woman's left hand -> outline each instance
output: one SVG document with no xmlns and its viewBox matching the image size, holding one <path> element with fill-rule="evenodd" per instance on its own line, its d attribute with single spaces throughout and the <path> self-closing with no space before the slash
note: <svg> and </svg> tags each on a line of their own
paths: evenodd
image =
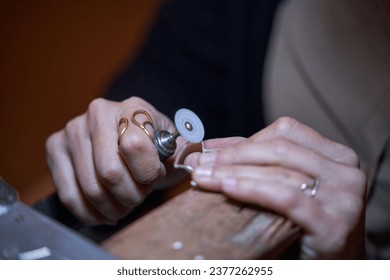
<svg viewBox="0 0 390 280">
<path fill-rule="evenodd" d="M 289 117 L 284 117 L 247 139 L 231 138 L 207 140 L 204 145 L 209 148 L 225 147 L 217 152 L 190 155 L 186 161 L 196 166 L 192 175 L 193 180 L 202 188 L 215 191 L 220 191 L 233 198 L 272 210 L 290 219 L 302 228 L 304 232 L 301 245 L 301 258 L 319 258 L 331 259 L 364 257 L 364 215 L 366 184 L 366 177 L 359 168 L 358 157 L 352 149 L 327 139 L 314 130 Z M 318 193 L 312 192 L 315 181 L 320 184 L 315 187 Z"/>
</svg>

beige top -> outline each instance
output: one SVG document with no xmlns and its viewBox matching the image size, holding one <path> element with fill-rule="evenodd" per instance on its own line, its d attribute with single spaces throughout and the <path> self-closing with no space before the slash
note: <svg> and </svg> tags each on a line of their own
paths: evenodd
<svg viewBox="0 0 390 280">
<path fill-rule="evenodd" d="M 366 249 L 368 258 L 390 258 L 390 77 L 390 2 L 385 0 L 366 1 L 362 0 L 291 0 L 283 4 L 278 14 L 267 63 L 265 81 L 265 102 L 267 121 L 270 122 L 282 115 L 291 116 L 316 129 L 329 138 L 352 147 L 359 155 L 362 168 L 369 178 L 369 187 L 366 226 Z"/>
</svg>

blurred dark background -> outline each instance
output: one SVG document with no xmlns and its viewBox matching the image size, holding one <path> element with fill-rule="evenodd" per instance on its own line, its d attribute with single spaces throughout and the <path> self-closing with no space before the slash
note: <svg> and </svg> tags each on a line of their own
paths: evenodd
<svg viewBox="0 0 390 280">
<path fill-rule="evenodd" d="M 122 66 L 134 57 L 147 35 L 162 0 L 94 1 L 52 1 L 46 0 L 24 1 L 2 0 L 0 4 L 0 157 L 0 176 L 18 191 L 22 201 L 30 204 L 54 191 L 46 166 L 44 144 L 47 137 L 53 132 L 62 128 L 68 120 L 84 112 L 92 99 L 103 94 L 109 83 Z"/>
</svg>

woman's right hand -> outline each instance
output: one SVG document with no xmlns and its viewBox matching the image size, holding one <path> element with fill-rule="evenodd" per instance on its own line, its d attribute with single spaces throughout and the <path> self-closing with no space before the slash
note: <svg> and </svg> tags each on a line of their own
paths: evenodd
<svg viewBox="0 0 390 280">
<path fill-rule="evenodd" d="M 156 148 L 145 132 L 139 127 L 133 124 L 130 119 L 134 112 L 138 110 L 144 110 L 152 116 L 154 130 L 164 129 L 173 132 L 175 128 L 171 120 L 141 98 L 133 97 L 119 103 L 100 98 L 91 102 L 86 113 L 76 117 L 67 123 L 65 128 L 51 135 L 46 142 L 46 149 L 48 166 L 60 200 L 78 219 L 87 224 L 92 225 L 105 223 L 110 224 L 114 223 L 126 215 L 136 206 L 141 203 L 150 191 L 153 183 L 163 178 L 166 174 L 166 166 L 160 162 Z M 127 130 L 123 134 L 119 144 L 118 139 L 123 126 L 118 127 L 121 117 L 126 117 L 129 121 Z M 141 123 L 147 120 L 146 115 L 139 114 L 135 117 Z M 153 128 L 148 126 L 149 131 L 153 136 Z M 178 145 L 182 142 L 178 139 Z"/>
</svg>

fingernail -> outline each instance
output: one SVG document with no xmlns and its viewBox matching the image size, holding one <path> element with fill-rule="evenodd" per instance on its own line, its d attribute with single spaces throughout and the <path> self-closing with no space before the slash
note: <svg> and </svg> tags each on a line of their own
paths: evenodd
<svg viewBox="0 0 390 280">
<path fill-rule="evenodd" d="M 194 176 L 199 178 L 200 177 L 211 177 L 213 172 L 213 167 L 211 166 L 199 166 L 194 169 L 193 174 Z"/>
<path fill-rule="evenodd" d="M 212 166 L 199 166 L 194 169 L 194 170 L 192 174 L 193 177 L 192 177 L 195 182 L 199 185 L 207 186 L 214 185 L 219 183 L 219 179 L 214 176 L 214 167 Z"/>
<path fill-rule="evenodd" d="M 200 164 L 203 165 L 211 165 L 215 163 L 217 155 L 217 152 L 211 152 L 209 153 L 205 153 L 201 154 L 199 161 Z"/>
</svg>

